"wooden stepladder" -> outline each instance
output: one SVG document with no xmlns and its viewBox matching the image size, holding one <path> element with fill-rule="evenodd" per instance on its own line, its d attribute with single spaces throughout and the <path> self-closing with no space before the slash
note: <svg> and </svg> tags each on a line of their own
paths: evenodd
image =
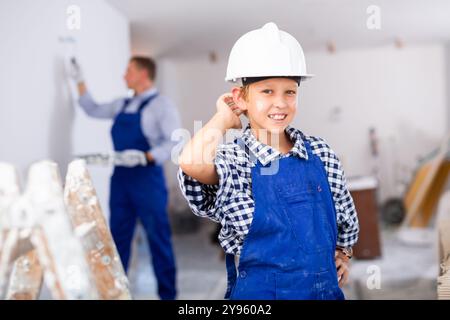
<svg viewBox="0 0 450 320">
<path fill-rule="evenodd" d="M 88 263 L 95 282 L 99 295 L 101 299 L 130 299 L 129 286 L 127 278 L 107 224 L 101 209 L 100 204 L 86 166 L 84 160 L 75 160 L 69 166 L 66 181 L 64 196 L 67 209 L 73 225 L 78 236 L 82 241 Z"/>
<path fill-rule="evenodd" d="M 45 161 L 34 164 L 30 167 L 27 186 L 24 192 L 20 194 L 17 175 L 13 166 L 6 164 L 0 164 L 0 299 L 38 299 L 43 279 L 55 299 L 130 299 L 128 281 L 121 264 L 118 254 L 99 204 L 94 188 L 83 160 L 76 160 L 69 165 L 64 193 L 62 187 L 57 165 L 53 162 Z"/>
<path fill-rule="evenodd" d="M 439 244 L 439 255 L 440 271 L 439 275 L 437 279 L 437 287 L 438 299 L 450 300 L 450 218 L 440 220 L 438 224 Z"/>
<path fill-rule="evenodd" d="M 404 198 L 404 203 L 406 210 L 406 216 L 402 226 L 407 227 L 423 228 L 428 226 L 435 212 L 441 195 L 444 189 L 450 174 L 450 134 L 449 132 L 442 142 L 440 147 L 435 154 L 418 169 L 411 185 L 407 193 Z"/>
<path fill-rule="evenodd" d="M 36 299 L 40 290 L 42 282 L 42 268 L 36 258 L 37 252 L 32 248 L 31 240 L 32 226 L 28 215 L 24 212 L 20 212 L 14 216 L 11 212 L 19 207 L 20 193 L 18 179 L 14 166 L 0 162 L 0 299 Z M 21 256 L 19 252 L 27 252 Z"/>
</svg>

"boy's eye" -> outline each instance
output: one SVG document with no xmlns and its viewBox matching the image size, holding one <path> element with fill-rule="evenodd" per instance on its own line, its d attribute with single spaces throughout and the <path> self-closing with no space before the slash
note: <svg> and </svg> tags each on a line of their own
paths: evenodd
<svg viewBox="0 0 450 320">
<path fill-rule="evenodd" d="M 263 93 L 270 94 L 274 91 L 270 89 L 266 89 L 262 91 Z"/>
<path fill-rule="evenodd" d="M 296 93 L 296 91 L 294 90 L 289 90 L 288 89 L 287 94 L 291 95 L 295 95 Z"/>
</svg>

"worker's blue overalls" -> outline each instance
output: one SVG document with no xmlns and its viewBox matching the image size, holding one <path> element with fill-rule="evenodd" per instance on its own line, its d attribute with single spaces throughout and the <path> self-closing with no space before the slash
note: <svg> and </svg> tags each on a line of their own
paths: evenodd
<svg viewBox="0 0 450 320">
<path fill-rule="evenodd" d="M 325 169 L 320 159 L 312 153 L 309 143 L 304 139 L 308 155 L 307 160 L 292 156 L 279 159 L 278 173 L 270 175 L 263 174 L 263 165 L 258 161 L 252 169 L 252 191 L 255 207 L 252 223 L 242 248 L 237 273 L 233 255 L 227 255 L 228 288 L 225 298 L 236 299 L 344 299 L 344 295 L 338 285 L 334 256 L 337 233 L 335 208 Z M 238 139 L 238 144 L 245 149 L 242 140 Z M 275 164 L 270 162 L 267 167 Z M 253 159 L 257 158 L 252 153 Z"/>
<path fill-rule="evenodd" d="M 127 270 L 130 256 L 131 244 L 137 218 L 139 218 L 145 230 L 151 251 L 152 262 L 158 285 L 158 292 L 161 299 L 172 299 L 176 297 L 175 275 L 176 271 L 171 239 L 171 233 L 168 216 L 166 211 L 168 196 L 162 167 L 153 163 L 146 166 L 126 167 L 116 166 L 111 178 L 110 205 L 111 216 L 110 221 L 111 231 L 122 261 L 125 270 Z M 122 151 L 128 149 L 135 149 L 146 152 L 152 149 L 141 128 L 141 115 L 144 107 L 151 107 L 151 101 L 156 97 L 156 93 L 140 103 L 137 113 L 127 113 L 123 112 L 131 100 L 126 100 L 121 111 L 115 118 L 111 133 L 115 151 Z"/>
</svg>

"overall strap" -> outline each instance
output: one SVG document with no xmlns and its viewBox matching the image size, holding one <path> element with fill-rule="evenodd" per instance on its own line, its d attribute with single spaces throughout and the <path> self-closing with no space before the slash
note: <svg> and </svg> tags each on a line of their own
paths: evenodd
<svg viewBox="0 0 450 320">
<path fill-rule="evenodd" d="M 150 96 L 145 99 L 140 103 L 138 108 L 137 113 L 141 113 L 141 112 L 146 105 L 149 104 L 152 100 L 158 96 L 158 93 L 157 93 Z M 132 98 L 126 98 L 122 107 L 121 112 L 124 112 L 126 108 L 130 103 L 132 100 Z"/>
<path fill-rule="evenodd" d="M 310 142 L 307 140 L 305 135 L 301 132 L 300 131 L 300 135 L 302 140 L 304 144 L 308 155 L 308 159 L 311 159 L 314 155 L 311 148 Z"/>
<path fill-rule="evenodd" d="M 145 106 L 149 104 L 152 100 L 158 96 L 158 93 L 156 93 L 152 95 L 143 100 L 140 104 L 138 109 L 138 113 L 142 113 L 141 112 Z"/>
<path fill-rule="evenodd" d="M 241 137 L 240 137 L 236 139 L 235 142 L 248 156 L 251 163 L 256 164 L 257 162 L 257 158 L 253 151 L 248 147 L 242 139 Z"/>
<path fill-rule="evenodd" d="M 312 159 L 312 158 L 314 155 L 311 148 L 310 142 L 308 141 L 303 137 L 302 137 L 305 147 L 307 151 L 308 157 L 308 159 Z"/>
<path fill-rule="evenodd" d="M 130 98 L 125 98 L 123 105 L 120 112 L 124 112 L 127 106 L 128 106 L 132 99 Z"/>
<path fill-rule="evenodd" d="M 237 277 L 237 273 L 235 263 L 235 256 L 232 254 L 226 254 L 226 260 L 227 280 L 227 288 L 224 299 L 229 299 L 231 294 L 231 292 L 235 285 Z"/>
</svg>

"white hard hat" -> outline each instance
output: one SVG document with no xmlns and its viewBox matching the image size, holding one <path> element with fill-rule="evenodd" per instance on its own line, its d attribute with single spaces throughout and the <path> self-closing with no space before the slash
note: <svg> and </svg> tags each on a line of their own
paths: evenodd
<svg viewBox="0 0 450 320">
<path fill-rule="evenodd" d="M 314 76 L 307 73 L 306 68 L 305 59 L 302 47 L 296 39 L 288 33 L 280 30 L 275 23 L 271 22 L 264 25 L 261 29 L 257 29 L 249 32 L 240 37 L 234 45 L 230 53 L 225 81 L 234 82 L 244 78 L 259 77 L 270 77 L 274 76 L 287 77 L 299 77 L 303 80 Z"/>
</svg>

